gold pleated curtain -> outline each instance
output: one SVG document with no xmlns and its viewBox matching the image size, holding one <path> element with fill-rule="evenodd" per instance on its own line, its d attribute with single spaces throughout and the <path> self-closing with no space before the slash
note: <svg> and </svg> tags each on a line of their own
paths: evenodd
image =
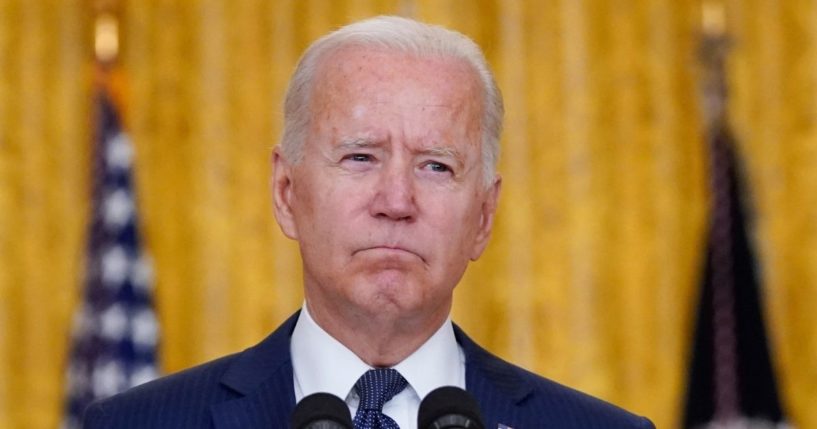
<svg viewBox="0 0 817 429">
<path fill-rule="evenodd" d="M 507 114 L 500 169 L 505 182 L 493 241 L 483 258 L 471 267 L 457 291 L 454 319 L 489 349 L 526 367 L 652 418 L 659 428 L 680 427 L 691 334 L 707 226 L 707 163 L 697 91 L 700 0 L 556 0 L 552 1 L 516 0 L 160 0 L 112 2 L 120 19 L 126 124 L 135 143 L 139 212 L 147 246 L 153 257 L 162 336 L 161 361 L 168 373 L 253 345 L 301 305 L 298 247 L 281 235 L 273 220 L 268 186 L 270 149 L 279 141 L 282 93 L 299 54 L 313 39 L 346 22 L 377 14 L 404 14 L 459 29 L 483 45 L 505 95 Z M 71 316 L 80 296 L 90 185 L 93 2 L 0 0 L 0 428 L 55 428 L 60 418 Z M 728 28 L 735 44 L 729 61 L 730 113 L 749 179 L 773 350 L 787 413 L 799 428 L 817 428 L 817 413 L 810 404 L 817 396 L 817 133 L 817 6 L 814 1 L 727 0 Z"/>
<path fill-rule="evenodd" d="M 0 0 L 0 428 L 55 428 L 62 396 L 63 366 L 69 340 L 68 326 L 78 295 L 89 191 L 88 148 L 91 132 L 92 46 L 92 13 L 74 2 L 54 1 L 14 1 Z"/>
</svg>

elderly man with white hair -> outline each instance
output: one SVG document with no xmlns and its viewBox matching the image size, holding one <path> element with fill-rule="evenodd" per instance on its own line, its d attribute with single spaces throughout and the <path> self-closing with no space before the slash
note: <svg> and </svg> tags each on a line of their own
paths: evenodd
<svg viewBox="0 0 817 429">
<path fill-rule="evenodd" d="M 418 412 L 430 393 L 446 385 L 465 395 L 454 406 L 471 403 L 477 411 L 462 423 L 434 427 L 544 428 L 652 428 L 650 421 L 506 363 L 478 346 L 450 321 L 453 292 L 470 261 L 478 259 L 489 241 L 501 183 L 496 171 L 503 112 L 502 98 L 480 49 L 467 37 L 446 29 L 399 17 L 379 17 L 347 25 L 310 45 L 296 68 L 285 100 L 285 123 L 281 144 L 274 150 L 272 187 L 276 219 L 285 235 L 298 242 L 303 262 L 304 305 L 258 346 L 152 382 L 88 407 L 85 422 L 87 428 L 288 428 L 297 404 L 317 393 L 336 400 L 350 421 L 315 427 L 418 428 Z"/>
</svg>

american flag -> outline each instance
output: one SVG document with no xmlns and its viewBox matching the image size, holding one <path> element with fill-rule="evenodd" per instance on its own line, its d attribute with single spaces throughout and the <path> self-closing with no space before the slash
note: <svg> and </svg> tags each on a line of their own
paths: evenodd
<svg viewBox="0 0 817 429">
<path fill-rule="evenodd" d="M 80 428 L 83 411 L 94 400 L 106 397 L 158 377 L 156 353 L 158 340 L 158 325 L 153 306 L 151 265 L 141 247 L 133 185 L 132 164 L 134 149 L 128 137 L 123 131 L 119 116 L 108 92 L 102 88 L 96 98 L 96 125 L 92 205 L 92 216 L 87 254 L 87 266 L 83 298 L 75 314 L 72 335 L 72 345 L 67 370 L 65 415 L 62 428 Z"/>
</svg>

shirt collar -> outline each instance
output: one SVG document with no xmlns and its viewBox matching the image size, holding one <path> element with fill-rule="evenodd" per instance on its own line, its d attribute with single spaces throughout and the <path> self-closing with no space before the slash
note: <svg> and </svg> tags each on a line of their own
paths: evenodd
<svg viewBox="0 0 817 429">
<path fill-rule="evenodd" d="M 371 368 L 350 350 L 330 335 L 316 323 L 307 310 L 304 304 L 291 338 L 291 350 L 296 394 L 300 393 L 298 400 L 307 395 L 318 392 L 326 392 L 342 398 L 347 398 L 358 378 Z M 435 388 L 449 385 L 464 388 L 464 357 L 456 341 L 450 316 L 422 346 L 393 368 L 400 372 L 419 397 L 423 398 Z"/>
<path fill-rule="evenodd" d="M 421 400 L 429 393 L 436 388 L 444 386 L 456 386 L 465 389 L 464 374 L 464 357 L 456 341 L 452 324 L 449 317 L 431 337 L 418 349 L 394 367 L 408 382 Z"/>
<path fill-rule="evenodd" d="M 301 398 L 317 392 L 326 392 L 345 399 L 361 375 L 371 368 L 345 346 L 330 335 L 314 321 L 304 303 L 291 338 L 291 351 L 296 394 L 300 389 Z"/>
</svg>

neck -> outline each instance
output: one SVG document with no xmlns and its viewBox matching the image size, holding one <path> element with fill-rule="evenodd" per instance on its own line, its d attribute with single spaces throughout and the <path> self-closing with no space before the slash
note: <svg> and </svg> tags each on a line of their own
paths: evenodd
<svg viewBox="0 0 817 429">
<path fill-rule="evenodd" d="M 396 317 L 389 314 L 370 314 L 351 311 L 344 313 L 337 310 L 339 306 L 325 307 L 317 300 L 307 299 L 306 304 L 310 314 L 316 324 L 349 349 L 363 361 L 373 367 L 392 367 L 404 360 L 423 345 L 440 327 L 447 319 L 450 309 L 450 301 L 434 311 L 417 315 Z"/>
</svg>

